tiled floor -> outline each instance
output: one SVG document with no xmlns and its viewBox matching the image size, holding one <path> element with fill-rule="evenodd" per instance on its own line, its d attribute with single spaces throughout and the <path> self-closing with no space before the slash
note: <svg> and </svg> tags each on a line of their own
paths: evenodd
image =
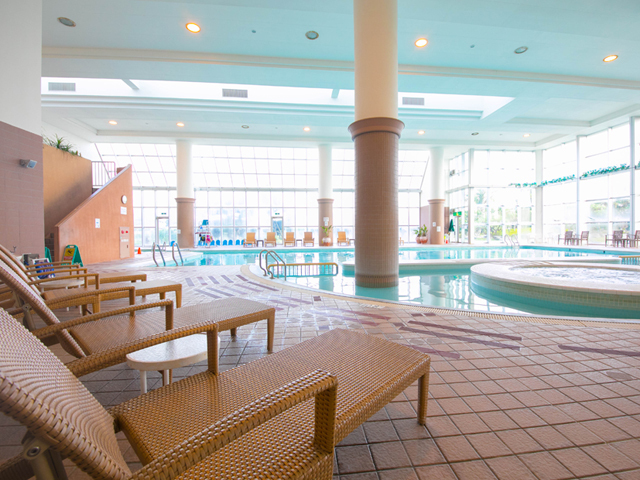
<svg viewBox="0 0 640 480">
<path fill-rule="evenodd" d="M 428 309 L 356 301 L 264 283 L 239 267 L 186 267 L 148 270 L 150 279 L 161 278 L 179 280 L 183 285 L 184 305 L 211 301 L 222 297 L 245 296 L 276 307 L 276 349 L 281 349 L 334 328 L 356 329 L 416 348 L 431 355 L 432 367 L 427 427 L 420 427 L 415 421 L 416 387 L 412 387 L 350 435 L 336 449 L 335 478 L 356 480 L 443 479 L 562 479 L 567 478 L 640 479 L 640 330 L 632 326 L 585 323 L 544 324 L 477 317 L 461 313 L 436 314 Z M 139 374 L 121 365 L 81 378 L 85 384 L 107 408 L 139 394 Z M 239 328 L 236 342 L 223 332 L 222 368 L 231 368 L 265 355 L 266 323 Z M 0 460 L 18 453 L 23 429 L 4 416 L 0 420 Z M 174 378 L 190 375 L 206 367 L 199 365 L 174 371 Z M 121 444 L 133 469 L 140 467 L 123 437 Z M 150 388 L 159 386 L 159 374 L 150 374 Z M 87 478 L 69 466 L 72 478 Z M 112 270 L 113 265 L 95 267 Z M 66 317 L 77 313 L 59 312 Z"/>
</svg>

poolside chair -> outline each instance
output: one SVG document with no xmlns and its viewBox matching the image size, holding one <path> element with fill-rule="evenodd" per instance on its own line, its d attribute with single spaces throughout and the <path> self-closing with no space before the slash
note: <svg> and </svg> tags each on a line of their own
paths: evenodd
<svg viewBox="0 0 640 480">
<path fill-rule="evenodd" d="M 100 273 L 100 284 L 109 283 L 126 282 L 147 281 L 147 273 L 135 272 L 122 272 Z M 51 265 L 47 264 L 41 264 L 25 266 L 18 260 L 14 256 L 6 247 L 0 245 L 0 252 L 4 253 L 8 259 L 12 260 L 16 264 L 26 273 L 32 275 L 44 267 L 48 269 Z M 74 265 L 70 262 L 52 262 L 53 273 L 57 275 L 71 272 L 84 273 L 88 273 L 87 268 Z M 93 277 L 88 277 L 88 284 L 93 285 L 95 280 Z"/>
<path fill-rule="evenodd" d="M 565 232 L 564 236 L 560 235 L 558 235 L 558 244 L 560 244 L 560 240 L 564 240 L 564 244 L 567 245 L 571 244 L 571 242 L 573 238 L 573 231 L 565 231 Z"/>
<path fill-rule="evenodd" d="M 304 232 L 303 246 L 308 246 L 306 245 L 311 244 L 311 246 L 315 246 L 315 240 L 314 240 L 312 232 Z"/>
<path fill-rule="evenodd" d="M 28 326 L 33 333 L 41 337 L 56 335 L 63 348 L 73 356 L 80 357 L 159 334 L 170 329 L 205 323 L 216 323 L 220 331 L 230 330 L 234 337 L 238 327 L 266 319 L 267 323 L 267 351 L 272 351 L 273 345 L 275 314 L 274 308 L 252 300 L 237 298 L 227 298 L 212 302 L 182 308 L 174 310 L 172 300 L 135 305 L 102 313 L 96 313 L 61 323 L 46 302 L 15 272 L 5 267 L 0 262 L 0 281 L 12 289 L 16 297 L 17 307 L 24 311 Z M 41 329 L 35 329 L 30 311 L 34 311 L 47 326 Z M 157 311 L 135 316 L 134 312 L 155 307 L 166 307 L 165 311 Z M 131 296 L 135 287 L 129 286 Z"/>
<path fill-rule="evenodd" d="M 11 318 L 0 312 L 0 343 L 9 347 L 0 359 L 0 410 L 22 423 L 43 447 L 61 453 L 94 478 L 131 478 L 111 429 L 122 429 L 144 466 L 133 478 L 176 478 L 197 462 L 201 462 L 181 478 L 199 479 L 272 478 L 332 479 L 333 447 L 412 384 L 418 380 L 417 420 L 423 426 L 426 421 L 430 358 L 410 347 L 353 331 L 337 329 L 241 366 L 217 373 L 217 325 L 202 326 L 210 341 L 208 370 L 125 402 L 105 412 L 76 378 L 87 363 L 109 363 L 135 349 L 128 346 L 76 361 L 66 367 L 50 352 Z M 0 466 L 14 470 L 4 477 L 21 480 L 31 472 L 19 456 Z"/>
<path fill-rule="evenodd" d="M 87 305 L 92 304 L 94 309 L 93 313 L 99 313 L 101 301 L 111 300 L 130 297 L 130 289 L 127 285 L 136 285 L 134 290 L 135 296 L 145 296 L 158 293 L 162 301 L 166 297 L 166 292 L 174 292 L 176 296 L 176 306 L 180 308 L 182 297 L 182 284 L 177 282 L 158 280 L 129 283 L 115 283 L 107 284 L 107 287 L 100 285 L 99 274 L 90 274 L 68 275 L 62 278 L 65 282 L 82 278 L 85 280 L 84 284 L 70 289 L 63 287 L 51 290 L 39 291 L 37 287 L 43 289 L 45 285 L 62 280 L 56 277 L 40 279 L 35 275 L 31 276 L 27 273 L 22 272 L 16 264 L 7 259 L 4 253 L 0 252 L 0 268 L 5 266 L 18 274 L 26 284 L 32 286 L 42 297 L 52 309 L 81 306 L 85 312 Z M 88 283 L 89 276 L 94 278 L 93 284 Z M 0 293 L 4 292 L 0 288 Z"/>
<path fill-rule="evenodd" d="M 346 244 L 347 247 L 350 243 L 346 236 L 346 232 L 342 231 L 338 231 L 337 234 L 337 239 L 336 243 L 339 247 L 342 244 Z"/>
<path fill-rule="evenodd" d="M 628 243 L 629 241 L 629 247 L 637 248 L 640 243 L 640 230 L 636 230 L 634 236 L 629 238 Z"/>
<path fill-rule="evenodd" d="M 254 247 L 256 246 L 255 233 L 256 232 L 247 232 L 245 241 L 244 242 L 244 247 L 246 247 L 250 246 Z"/>
<path fill-rule="evenodd" d="M 580 237 L 576 237 L 575 242 L 575 244 L 583 245 L 586 241 L 587 246 L 588 245 L 589 231 L 582 231 Z"/>
<path fill-rule="evenodd" d="M 623 234 L 623 230 L 614 230 L 612 236 L 606 235 L 605 238 L 605 246 L 607 246 L 609 241 L 610 241 L 612 246 L 616 247 L 620 246 L 624 246 Z"/>
<path fill-rule="evenodd" d="M 66 479 L 62 459 L 66 457 L 92 478 L 108 480 L 189 478 L 196 480 L 214 478 L 228 480 L 242 477 L 295 479 L 304 478 L 328 480 L 332 479 L 337 388 L 336 378 L 328 373 L 311 369 L 292 382 L 283 382 L 266 395 L 245 395 L 245 386 L 235 380 L 218 382 L 218 377 L 211 372 L 217 350 L 217 325 L 204 325 L 192 331 L 207 333 L 209 341 L 209 371 L 163 390 L 162 395 L 147 394 L 119 405 L 120 410 L 106 410 L 77 378 L 88 363 L 111 362 L 109 357 L 122 357 L 141 346 L 130 346 L 83 359 L 66 366 L 39 341 L 5 312 L 0 309 L 0 331 L 3 354 L 0 360 L 0 410 L 26 427 L 28 432 L 23 441 L 25 456 L 19 455 L 0 464 L 0 477 L 15 480 L 25 480 L 37 473 L 38 478 Z M 203 395 L 219 401 L 204 426 L 198 422 L 194 435 L 165 436 L 156 434 L 159 429 L 169 431 L 177 424 L 186 425 L 201 415 L 192 410 L 197 398 Z M 131 472 L 119 447 L 116 434 L 119 430 L 124 432 L 144 466 L 136 473 Z M 149 343 L 158 344 L 167 338 L 191 335 L 190 330 L 155 339 Z M 172 403 L 170 410 L 155 410 L 154 405 Z M 246 378 L 252 382 L 259 382 L 261 378 Z"/>
<path fill-rule="evenodd" d="M 285 234 L 285 238 L 283 243 L 285 247 L 288 246 L 293 246 L 295 247 L 296 242 L 294 234 L 294 232 L 286 232 Z"/>
<path fill-rule="evenodd" d="M 221 244 L 220 240 L 218 240 L 220 239 L 216 240 L 216 246 L 220 246 Z"/>
<path fill-rule="evenodd" d="M 264 242 L 264 246 L 273 245 L 271 246 L 276 247 L 276 239 L 275 232 L 267 232 L 267 236 L 265 241 Z"/>
</svg>

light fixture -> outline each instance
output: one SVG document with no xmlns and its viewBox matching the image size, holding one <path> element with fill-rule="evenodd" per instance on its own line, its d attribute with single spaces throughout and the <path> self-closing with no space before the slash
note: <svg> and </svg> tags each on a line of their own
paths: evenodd
<svg viewBox="0 0 640 480">
<path fill-rule="evenodd" d="M 610 62 L 615 61 L 618 57 L 618 55 L 609 55 L 602 60 L 605 62 Z"/>
<path fill-rule="evenodd" d="M 186 26 L 187 30 L 193 33 L 199 33 L 201 30 L 200 26 L 198 24 L 194 23 L 187 23 Z"/>
<path fill-rule="evenodd" d="M 428 44 L 428 40 L 425 38 L 421 38 L 415 41 L 415 46 L 421 48 L 427 45 Z"/>
<path fill-rule="evenodd" d="M 479 132 L 474 132 L 470 135 L 474 136 L 479 135 Z"/>
<path fill-rule="evenodd" d="M 530 135 L 531 134 L 527 133 L 522 136 L 526 138 L 530 137 Z"/>
<path fill-rule="evenodd" d="M 183 127 L 186 125 L 182 122 L 178 122 L 175 124 L 179 127 Z"/>
<path fill-rule="evenodd" d="M 118 122 L 114 120 L 111 120 L 107 122 L 111 125 L 117 125 L 118 123 Z"/>
<path fill-rule="evenodd" d="M 58 20 L 62 25 L 69 27 L 75 27 L 76 25 L 76 23 L 72 20 L 68 18 L 64 17 L 58 17 L 57 21 Z"/>
<path fill-rule="evenodd" d="M 28 159 L 20 159 L 19 162 L 21 166 L 26 168 L 31 169 L 35 168 L 37 161 Z"/>
<path fill-rule="evenodd" d="M 319 36 L 319 34 L 315 31 L 309 31 L 305 33 L 306 38 L 310 40 L 314 40 L 318 38 Z"/>
<path fill-rule="evenodd" d="M 244 129 L 249 129 L 249 126 L 247 125 L 242 125 L 241 127 Z"/>
<path fill-rule="evenodd" d="M 528 49 L 528 47 L 524 46 L 523 46 L 516 48 L 514 51 L 515 54 L 521 54 L 525 53 Z"/>
<path fill-rule="evenodd" d="M 425 133 L 425 131 L 423 130 L 419 130 L 418 133 L 418 135 L 424 135 Z"/>
<path fill-rule="evenodd" d="M 311 131 L 311 128 L 307 126 L 306 125 L 303 129 L 303 131 L 307 132 Z"/>
</svg>

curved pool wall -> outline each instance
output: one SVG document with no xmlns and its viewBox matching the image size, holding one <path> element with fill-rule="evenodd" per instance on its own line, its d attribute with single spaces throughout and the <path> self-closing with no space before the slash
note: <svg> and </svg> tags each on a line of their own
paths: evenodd
<svg viewBox="0 0 640 480">
<path fill-rule="evenodd" d="M 589 269 L 611 272 L 619 271 L 640 273 L 640 267 L 573 262 L 559 262 L 555 263 L 545 262 L 516 262 L 499 264 L 482 264 L 471 267 L 470 285 L 473 292 L 492 302 L 531 313 L 570 316 L 630 319 L 640 319 L 640 284 L 618 284 L 595 281 L 588 278 L 547 278 L 540 276 L 527 274 L 525 270 L 538 268 Z"/>
</svg>

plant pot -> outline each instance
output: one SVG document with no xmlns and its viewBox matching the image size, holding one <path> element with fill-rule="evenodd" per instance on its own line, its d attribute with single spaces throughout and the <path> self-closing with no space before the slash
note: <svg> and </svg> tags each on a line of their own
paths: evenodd
<svg viewBox="0 0 640 480">
<path fill-rule="evenodd" d="M 420 236 L 416 237 L 416 243 L 421 244 L 427 244 L 428 240 L 428 237 L 425 237 Z"/>
<path fill-rule="evenodd" d="M 322 240 L 322 245 L 325 246 L 332 246 L 332 239 L 329 237 L 324 237 Z"/>
</svg>

